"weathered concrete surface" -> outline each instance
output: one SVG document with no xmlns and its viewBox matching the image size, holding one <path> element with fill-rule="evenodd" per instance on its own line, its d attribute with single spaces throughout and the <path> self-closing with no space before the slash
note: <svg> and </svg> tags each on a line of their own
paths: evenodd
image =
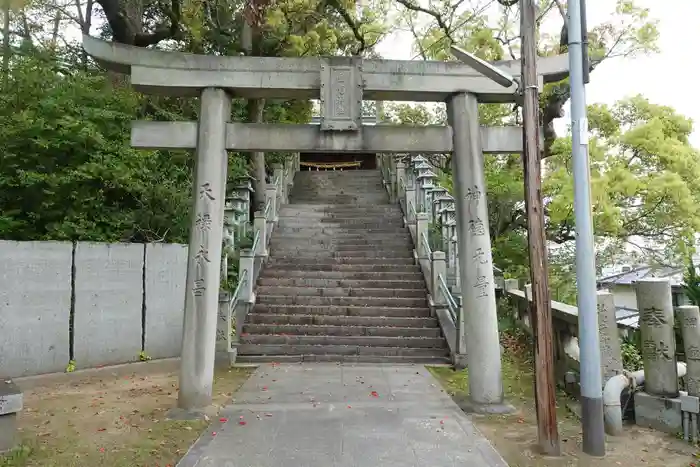
<svg viewBox="0 0 700 467">
<path fill-rule="evenodd" d="M 425 153 L 448 153 L 452 151 L 452 130 L 446 126 L 411 127 L 391 126 L 363 126 L 361 132 L 320 132 L 317 125 L 231 123 L 226 125 L 226 146 L 227 150 L 272 152 L 276 151 L 315 152 L 325 153 L 334 152 L 378 152 Z M 197 139 L 197 122 L 170 122 L 136 121 L 132 123 L 131 145 L 140 148 L 159 148 L 190 149 L 195 147 Z M 505 127 L 480 127 L 481 133 L 483 152 L 497 154 L 522 152 L 522 129 L 519 125 Z"/>
<path fill-rule="evenodd" d="M 210 56 L 160 51 L 118 44 L 83 35 L 83 49 L 108 69 L 131 74 L 131 83 L 138 90 L 148 93 L 161 93 L 170 95 L 195 96 L 206 87 L 233 89 L 236 97 L 293 99 L 319 98 L 322 66 L 347 66 L 358 61 L 354 57 L 336 57 L 293 58 Z M 378 100 L 443 101 L 454 93 L 468 91 L 477 94 L 482 102 L 515 102 L 518 84 L 506 88 L 485 77 L 472 68 L 459 62 L 429 61 L 398 61 L 361 59 L 363 84 L 362 98 L 366 100 Z M 541 89 L 544 83 L 562 80 L 569 68 L 567 54 L 537 59 L 538 83 Z M 500 69 L 519 77 L 521 65 L 519 60 L 495 62 Z"/>
<path fill-rule="evenodd" d="M 637 392 L 634 397 L 635 415 L 635 423 L 640 426 L 654 429 L 674 435 L 682 431 L 682 423 L 681 402 L 680 398 L 670 398 L 649 394 L 645 392 Z"/>
<path fill-rule="evenodd" d="M 80 242 L 76 248 L 74 343 L 74 355 L 77 368 L 87 368 L 102 365 L 117 364 L 138 360 L 141 349 L 142 325 L 143 274 L 143 260 L 144 244 L 107 244 Z"/>
<path fill-rule="evenodd" d="M 373 466 L 392 467 L 492 466 L 507 467 L 506 463 L 466 416 L 440 388 L 438 383 L 423 366 L 395 366 L 318 364 L 296 365 L 267 365 L 260 367 L 237 394 L 234 404 L 225 409 L 221 416 L 228 421 L 214 423 L 179 463 L 178 467 L 361 467 Z"/>
<path fill-rule="evenodd" d="M 185 290 L 188 256 L 188 245 L 172 244 L 147 244 L 146 251 L 145 296 L 146 304 L 145 339 L 145 351 L 151 358 L 167 358 L 179 356 L 181 351 Z"/>
<path fill-rule="evenodd" d="M 0 378 L 17 377 L 64 371 L 69 359 L 69 323 L 71 303 L 71 276 L 72 244 L 68 242 L 26 242 L 0 241 L 0 329 L 2 333 L 0 340 Z"/>
</svg>

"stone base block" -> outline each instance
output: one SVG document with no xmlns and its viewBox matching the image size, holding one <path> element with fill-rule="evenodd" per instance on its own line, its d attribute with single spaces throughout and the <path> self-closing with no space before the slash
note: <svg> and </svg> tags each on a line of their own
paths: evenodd
<svg viewBox="0 0 700 467">
<path fill-rule="evenodd" d="M 457 354 L 453 355 L 453 363 L 456 370 L 462 370 L 467 368 L 468 367 L 467 360 L 467 356 L 464 354 Z"/>
<path fill-rule="evenodd" d="M 681 402 L 680 398 L 669 398 L 653 395 L 643 392 L 637 392 L 634 396 L 635 416 L 636 424 L 643 427 L 651 428 L 674 435 L 683 431 L 682 423 Z"/>
<path fill-rule="evenodd" d="M 14 448 L 17 442 L 17 413 L 22 409 L 23 401 L 22 393 L 18 387 L 8 379 L 7 381 L 0 381 L 0 454 L 7 452 Z"/>
<path fill-rule="evenodd" d="M 472 401 L 467 395 L 457 395 L 452 398 L 462 411 L 469 414 L 496 415 L 502 415 L 515 413 L 517 409 L 506 401 L 500 403 L 490 404 L 483 404 Z"/>
<path fill-rule="evenodd" d="M 6 453 L 16 447 L 18 439 L 17 436 L 17 413 L 12 413 L 10 414 L 0 415 L 0 454 Z"/>
</svg>

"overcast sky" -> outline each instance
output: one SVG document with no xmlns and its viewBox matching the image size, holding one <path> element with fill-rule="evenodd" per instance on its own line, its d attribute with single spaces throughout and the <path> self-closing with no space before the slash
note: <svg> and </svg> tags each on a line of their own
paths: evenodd
<svg viewBox="0 0 700 467">
<path fill-rule="evenodd" d="M 587 103 L 612 103 L 627 96 L 641 93 L 655 103 L 668 105 L 694 120 L 698 129 L 693 133 L 692 141 L 695 146 L 700 146 L 700 85 L 689 81 L 700 69 L 695 63 L 695 52 L 691 35 L 697 26 L 700 19 L 700 0 L 636 0 L 637 4 L 650 8 L 651 16 L 659 20 L 661 53 L 630 59 L 611 59 L 603 63 L 591 75 L 591 82 L 587 87 Z M 412 54 L 410 33 L 398 33 L 381 44 L 379 50 L 384 57 L 398 59 L 410 59 Z M 609 18 L 616 4 L 616 0 L 587 0 L 589 26 L 593 27 Z M 568 123 L 568 117 L 559 121 L 559 129 L 565 129 Z"/>
</svg>

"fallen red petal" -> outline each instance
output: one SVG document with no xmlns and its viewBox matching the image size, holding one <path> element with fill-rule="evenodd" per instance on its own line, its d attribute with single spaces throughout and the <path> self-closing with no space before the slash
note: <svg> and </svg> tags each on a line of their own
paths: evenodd
<svg viewBox="0 0 700 467">
<path fill-rule="evenodd" d="M 228 419 L 226 418 L 220 418 L 219 421 L 224 423 L 228 421 Z"/>
<path fill-rule="evenodd" d="M 240 422 L 239 420 L 239 425 L 246 425 L 247 423 L 246 421 L 242 420 Z"/>
<path fill-rule="evenodd" d="M 105 452 L 105 448 L 99 448 L 100 453 L 101 452 Z"/>
<path fill-rule="evenodd" d="M 217 434 L 217 432 L 212 432 L 212 436 L 216 436 Z"/>
<path fill-rule="evenodd" d="M 376 391 L 372 391 L 371 394 L 372 397 L 379 397 L 378 393 Z"/>
</svg>

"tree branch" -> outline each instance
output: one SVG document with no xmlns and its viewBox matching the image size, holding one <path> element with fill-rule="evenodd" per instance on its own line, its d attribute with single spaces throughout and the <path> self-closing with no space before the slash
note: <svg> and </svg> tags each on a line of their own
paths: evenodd
<svg viewBox="0 0 700 467">
<path fill-rule="evenodd" d="M 122 7 L 120 0 L 97 0 L 97 3 L 101 5 L 111 29 L 114 41 L 125 44 L 141 47 L 145 47 L 156 44 L 160 41 L 176 37 L 179 33 L 180 29 L 181 11 L 181 5 L 180 0 L 171 0 L 171 6 L 165 13 L 169 20 L 161 24 L 155 28 L 153 32 L 134 31 L 130 22 L 134 18 L 128 18 L 126 12 Z"/>
</svg>

